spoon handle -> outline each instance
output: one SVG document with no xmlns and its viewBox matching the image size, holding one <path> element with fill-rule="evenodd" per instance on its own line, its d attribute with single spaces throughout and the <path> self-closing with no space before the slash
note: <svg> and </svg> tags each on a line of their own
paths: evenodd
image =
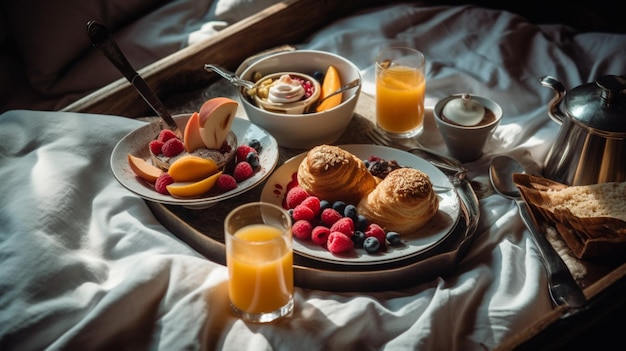
<svg viewBox="0 0 626 351">
<path fill-rule="evenodd" d="M 92 19 L 87 25 L 87 32 L 93 46 L 100 50 L 136 89 L 149 106 L 157 113 L 172 131 L 178 135 L 180 132 L 176 123 L 162 102 L 154 92 L 134 69 L 125 56 L 106 27 Z"/>
<path fill-rule="evenodd" d="M 252 82 L 240 78 L 233 72 L 229 71 L 222 67 L 217 65 L 211 64 L 205 64 L 204 69 L 208 71 L 213 71 L 227 80 L 232 84 L 237 86 L 244 87 L 248 89 L 253 89 L 256 85 Z"/>
<path fill-rule="evenodd" d="M 534 216 L 530 210 L 526 202 L 522 200 L 516 200 L 520 215 L 534 239 L 544 260 L 544 265 L 548 273 L 549 285 L 549 292 L 554 302 L 558 305 L 565 304 L 574 309 L 578 309 L 583 307 L 587 304 L 587 300 L 578 284 L 573 278 L 569 270 L 561 258 L 540 230 Z"/>
</svg>

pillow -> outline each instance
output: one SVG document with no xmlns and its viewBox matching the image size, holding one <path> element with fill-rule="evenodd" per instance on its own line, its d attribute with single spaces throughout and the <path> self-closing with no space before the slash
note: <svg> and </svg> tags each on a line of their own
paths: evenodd
<svg viewBox="0 0 626 351">
<path fill-rule="evenodd" d="M 86 33 L 86 25 L 89 20 L 94 19 L 104 24 L 113 31 L 129 23 L 146 12 L 162 4 L 166 0 L 20 0 L 16 1 L 3 1 L 0 7 L 5 16 L 7 32 L 16 45 L 17 53 L 22 59 L 29 80 L 34 88 L 45 94 L 65 68 L 75 60 L 86 50 L 90 48 L 90 42 Z"/>
</svg>

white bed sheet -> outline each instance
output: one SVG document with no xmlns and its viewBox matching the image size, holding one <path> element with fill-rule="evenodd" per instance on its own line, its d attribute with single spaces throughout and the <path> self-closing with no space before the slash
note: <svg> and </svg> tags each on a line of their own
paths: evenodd
<svg viewBox="0 0 626 351">
<path fill-rule="evenodd" d="M 158 223 L 144 202 L 116 182 L 108 166 L 113 145 L 125 134 L 143 124 L 139 121 L 114 116 L 17 110 L 0 114 L 0 350 L 80 349 L 223 350 L 361 350 L 365 349 L 466 350 L 492 349 L 526 328 L 552 309 L 546 286 L 546 276 L 534 244 L 512 202 L 494 194 L 480 200 L 482 218 L 475 243 L 452 277 L 436 279 L 406 290 L 375 293 L 337 293 L 296 288 L 296 310 L 291 318 L 269 325 L 249 325 L 229 314 L 226 289 L 227 269 L 202 257 Z M 481 159 L 468 165 L 474 178 L 486 180 L 488 162 L 495 154 L 511 154 L 533 169 L 538 169 L 559 127 L 547 117 L 547 103 L 554 94 L 537 82 L 542 75 L 554 75 L 569 89 L 605 74 L 624 74 L 626 35 L 599 33 L 576 33 L 564 26 L 537 26 L 511 13 L 468 6 L 423 8 L 400 4 L 363 12 L 334 23 L 314 34 L 298 47 L 335 52 L 352 60 L 365 74 L 364 92 L 371 92 L 373 55 L 381 48 L 391 45 L 411 45 L 423 51 L 427 58 L 427 107 L 432 107 L 437 99 L 453 93 L 469 92 L 490 97 L 503 105 L 504 118 Z M 437 135 L 423 135 L 425 143 L 445 151 Z"/>
</svg>

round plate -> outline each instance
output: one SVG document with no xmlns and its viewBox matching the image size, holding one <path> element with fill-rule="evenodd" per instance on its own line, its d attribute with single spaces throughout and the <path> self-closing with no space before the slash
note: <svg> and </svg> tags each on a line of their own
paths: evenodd
<svg viewBox="0 0 626 351">
<path fill-rule="evenodd" d="M 416 233 L 402 236 L 403 244 L 398 246 L 389 246 L 386 252 L 374 254 L 368 254 L 362 249 L 356 249 L 347 255 L 335 255 L 322 246 L 306 241 L 295 239 L 293 243 L 294 252 L 306 257 L 330 263 L 346 265 L 367 265 L 387 263 L 407 259 L 435 246 L 453 231 L 460 217 L 460 201 L 453 185 L 445 174 L 425 160 L 412 154 L 392 148 L 377 145 L 355 144 L 338 146 L 365 160 L 372 155 L 388 160 L 395 160 L 401 165 L 418 169 L 428 174 L 440 201 L 439 210 L 435 217 Z M 270 202 L 282 206 L 284 197 L 289 184 L 294 178 L 299 165 L 307 153 L 303 153 L 288 160 L 273 173 L 266 183 L 261 194 L 261 201 Z"/>
<path fill-rule="evenodd" d="M 230 129 L 236 134 L 239 145 L 246 144 L 253 139 L 259 140 L 262 148 L 259 154 L 261 168 L 250 178 L 243 181 L 233 190 L 213 196 L 208 196 L 191 199 L 183 199 L 161 194 L 154 190 L 154 186 L 137 177 L 129 166 L 127 157 L 128 153 L 151 162 L 148 145 L 159 133 L 162 127 L 157 123 L 151 123 L 141 127 L 129 133 L 119 141 L 113 150 L 110 161 L 111 167 L 115 178 L 125 187 L 132 192 L 147 200 L 169 205 L 180 205 L 190 208 L 204 208 L 223 200 L 234 197 L 251 189 L 267 178 L 275 168 L 278 161 L 278 146 L 276 141 L 269 133 L 245 119 L 235 118 Z M 183 129 L 190 115 L 173 116 L 179 128 Z"/>
</svg>

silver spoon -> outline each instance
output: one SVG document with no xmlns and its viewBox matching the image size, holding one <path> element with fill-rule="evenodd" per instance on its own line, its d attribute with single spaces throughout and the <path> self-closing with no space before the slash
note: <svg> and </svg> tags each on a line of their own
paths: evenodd
<svg viewBox="0 0 626 351">
<path fill-rule="evenodd" d="M 352 89 L 360 85 L 360 79 L 358 78 L 344 85 L 335 91 L 331 93 L 323 98 L 318 100 L 310 105 L 309 106 L 306 111 L 307 112 L 314 111 L 322 102 L 331 97 L 344 92 L 348 90 Z"/>
<path fill-rule="evenodd" d="M 143 79 L 135 70 L 126 58 L 107 28 L 94 20 L 87 22 L 87 33 L 94 47 L 98 48 L 118 69 L 124 76 L 136 89 L 145 101 L 166 124 L 168 129 L 172 130 L 178 137 L 182 139 L 182 133 L 174 120 L 163 103 Z"/>
<path fill-rule="evenodd" d="M 522 198 L 518 188 L 513 181 L 512 176 L 515 173 L 524 173 L 526 169 L 516 160 L 507 156 L 497 156 L 491 162 L 489 170 L 489 174 L 492 185 L 497 193 L 516 202 L 521 217 L 533 237 L 543 259 L 544 265 L 548 275 L 549 292 L 552 299 L 556 305 L 566 304 L 571 308 L 577 309 L 586 305 L 587 301 L 579 286 L 573 278 L 569 270 L 561 258 L 541 231 L 530 209 L 526 203 Z"/>
<path fill-rule="evenodd" d="M 205 64 L 204 69 L 208 71 L 213 71 L 227 80 L 232 84 L 239 87 L 244 87 L 250 90 L 255 88 L 255 83 L 251 81 L 246 80 L 239 77 L 233 72 L 229 71 L 223 67 L 213 64 Z"/>
</svg>

